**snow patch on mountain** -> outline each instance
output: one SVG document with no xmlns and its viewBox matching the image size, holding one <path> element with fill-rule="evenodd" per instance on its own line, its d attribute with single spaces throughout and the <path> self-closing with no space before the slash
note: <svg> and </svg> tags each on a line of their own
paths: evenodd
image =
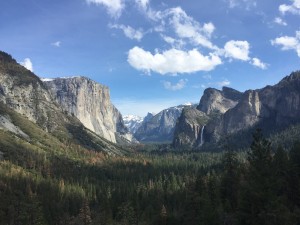
<svg viewBox="0 0 300 225">
<path fill-rule="evenodd" d="M 141 125 L 143 121 L 143 118 L 139 116 L 133 115 L 125 115 L 124 117 L 123 115 L 123 120 L 125 125 L 129 130 L 130 132 L 134 134 Z"/>
</svg>

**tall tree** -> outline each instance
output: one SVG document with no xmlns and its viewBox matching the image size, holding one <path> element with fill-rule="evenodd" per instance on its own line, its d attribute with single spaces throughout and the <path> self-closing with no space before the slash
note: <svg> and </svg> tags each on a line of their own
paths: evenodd
<svg viewBox="0 0 300 225">
<path fill-rule="evenodd" d="M 224 212 L 224 224 L 235 224 L 236 222 L 236 214 L 235 214 L 238 207 L 238 202 L 240 183 L 240 174 L 239 163 L 237 157 L 237 153 L 233 151 L 231 150 L 233 149 L 228 149 L 224 156 L 223 161 L 224 168 L 223 173 L 221 179 L 221 184 L 220 191 Z"/>
<path fill-rule="evenodd" d="M 249 164 L 245 178 L 243 186 L 242 200 L 241 205 L 239 216 L 242 224 L 246 224 L 257 225 L 257 224 L 272 225 L 276 224 L 276 215 L 273 209 L 273 204 L 276 199 L 273 189 L 274 183 L 272 167 L 271 143 L 263 137 L 262 132 L 259 128 L 253 135 L 253 141 L 251 145 L 251 149 L 248 154 L 248 160 Z"/>
<path fill-rule="evenodd" d="M 83 225 L 88 225 L 92 223 L 90 207 L 89 206 L 88 200 L 86 199 L 84 199 L 83 203 L 81 209 L 80 207 L 79 217 Z"/>
</svg>

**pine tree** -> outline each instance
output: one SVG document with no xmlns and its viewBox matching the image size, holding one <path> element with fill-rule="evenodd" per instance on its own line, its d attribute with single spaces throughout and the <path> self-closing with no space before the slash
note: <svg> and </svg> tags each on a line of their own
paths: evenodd
<svg viewBox="0 0 300 225">
<path fill-rule="evenodd" d="M 166 225 L 167 217 L 167 211 L 165 205 L 162 205 L 161 212 L 160 210 L 161 225 Z"/>
<path fill-rule="evenodd" d="M 247 173 L 246 171 L 245 179 L 243 187 L 242 199 L 241 206 L 239 214 L 242 224 L 246 224 L 257 225 L 257 224 L 272 225 L 276 224 L 276 215 L 273 209 L 273 204 L 276 199 L 275 194 L 273 190 L 274 182 L 272 167 L 271 143 L 264 138 L 262 134 L 262 131 L 258 129 L 253 135 L 253 141 L 251 145 L 251 150 L 248 154 L 248 159 L 249 165 Z"/>
<path fill-rule="evenodd" d="M 81 209 L 80 207 L 79 217 L 82 222 L 83 225 L 88 225 L 92 223 L 90 222 L 92 222 L 90 209 L 88 201 L 85 198 L 83 202 Z"/>
<path fill-rule="evenodd" d="M 238 201 L 240 185 L 240 178 L 239 163 L 237 157 L 237 153 L 233 151 L 231 150 L 233 149 L 228 149 L 228 150 L 225 154 L 223 159 L 224 169 L 221 179 L 221 184 L 220 191 L 222 203 L 224 211 L 224 224 L 235 224 L 236 222 L 236 213 L 238 206 Z"/>
</svg>

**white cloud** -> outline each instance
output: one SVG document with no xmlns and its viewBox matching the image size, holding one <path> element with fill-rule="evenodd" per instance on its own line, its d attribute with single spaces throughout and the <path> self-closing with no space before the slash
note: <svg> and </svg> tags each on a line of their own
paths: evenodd
<svg viewBox="0 0 300 225">
<path fill-rule="evenodd" d="M 293 3 L 289 5 L 283 4 L 279 6 L 279 11 L 284 15 L 288 12 L 292 14 L 296 14 L 300 15 L 300 0 L 291 0 Z"/>
<path fill-rule="evenodd" d="M 161 35 L 162 39 L 167 43 L 171 45 L 173 48 L 180 49 L 185 45 L 185 42 L 184 41 L 180 39 L 176 39 L 166 35 L 162 34 Z"/>
<path fill-rule="evenodd" d="M 217 83 L 218 86 L 220 87 L 227 86 L 228 86 L 232 83 L 228 80 L 226 79 L 222 81 Z"/>
<path fill-rule="evenodd" d="M 257 58 L 252 58 L 251 63 L 253 65 L 259 68 L 265 70 L 263 69 L 267 69 L 268 65 L 265 63 L 261 62 L 261 60 Z"/>
<path fill-rule="evenodd" d="M 278 17 L 277 16 L 274 20 L 274 22 L 278 24 L 283 26 L 287 26 L 287 24 L 282 18 Z"/>
<path fill-rule="evenodd" d="M 136 69 L 149 73 L 152 71 L 163 75 L 166 74 L 189 73 L 200 71 L 209 71 L 214 69 L 218 65 L 222 64 L 220 57 L 212 53 L 207 56 L 202 55 L 197 49 L 195 49 L 188 51 L 184 51 L 175 49 L 171 49 L 160 53 L 158 52 L 154 54 L 150 52 L 138 47 L 134 47 L 129 51 L 128 56 L 128 61 L 130 65 Z"/>
<path fill-rule="evenodd" d="M 197 45 L 198 45 L 211 49 L 217 49 L 217 47 L 213 45 L 211 41 L 210 40 L 211 36 L 215 29 L 214 25 L 211 23 L 206 23 L 202 26 L 196 21 L 191 17 L 186 14 L 186 12 L 179 7 L 175 7 L 177 8 L 173 8 L 166 10 L 163 14 L 163 18 L 167 18 L 168 22 L 164 22 L 165 26 L 171 25 L 175 32 L 178 37 L 181 38 L 189 40 L 192 44 Z"/>
<path fill-rule="evenodd" d="M 115 25 L 110 25 L 111 28 L 121 29 L 124 33 L 125 36 L 131 39 L 135 39 L 135 40 L 139 41 L 143 38 L 144 34 L 142 30 L 142 29 L 135 30 L 137 29 L 135 29 L 130 26 L 129 26 L 114 24 Z"/>
<path fill-rule="evenodd" d="M 248 42 L 246 41 L 237 41 L 231 40 L 226 43 L 224 47 L 225 55 L 225 57 L 236 59 L 244 61 L 248 61 L 249 59 L 249 50 L 250 46 Z"/>
<path fill-rule="evenodd" d="M 103 5 L 106 7 L 108 12 L 112 17 L 116 18 L 120 17 L 121 13 L 125 6 L 124 2 L 123 1 L 125 0 L 86 0 L 86 2 L 90 4 Z"/>
<path fill-rule="evenodd" d="M 61 46 L 61 42 L 59 41 L 51 43 L 52 46 L 59 47 Z"/>
<path fill-rule="evenodd" d="M 285 36 L 279 37 L 273 40 L 271 40 L 271 44 L 281 46 L 281 49 L 284 50 L 294 50 L 296 51 L 298 56 L 300 57 L 300 30 L 298 31 L 296 31 L 296 36 L 294 37 L 289 36 Z"/>
<path fill-rule="evenodd" d="M 183 89 L 185 87 L 188 80 L 186 79 L 180 79 L 177 84 L 172 85 L 172 83 L 168 81 L 163 81 L 163 86 L 164 84 L 165 89 L 175 91 Z"/>
<path fill-rule="evenodd" d="M 31 61 L 30 58 L 25 58 L 23 62 L 20 62 L 21 65 L 24 66 L 24 67 L 32 72 L 33 72 L 33 66 Z"/>
</svg>

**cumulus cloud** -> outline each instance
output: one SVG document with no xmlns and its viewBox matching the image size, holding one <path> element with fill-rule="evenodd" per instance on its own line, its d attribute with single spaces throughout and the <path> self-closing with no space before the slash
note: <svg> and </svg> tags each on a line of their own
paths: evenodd
<svg viewBox="0 0 300 225">
<path fill-rule="evenodd" d="M 61 46 L 61 42 L 60 41 L 56 41 L 56 42 L 51 43 L 52 46 L 59 47 Z"/>
<path fill-rule="evenodd" d="M 225 57 L 236 59 L 244 61 L 248 61 L 249 59 L 249 50 L 250 46 L 248 42 L 246 41 L 239 41 L 231 40 L 226 43 L 224 47 L 225 55 Z"/>
<path fill-rule="evenodd" d="M 23 62 L 20 62 L 21 65 L 24 66 L 24 67 L 32 72 L 33 72 L 33 66 L 31 61 L 30 58 L 25 58 Z"/>
<path fill-rule="evenodd" d="M 252 58 L 251 63 L 253 65 L 259 68 L 265 70 L 263 69 L 267 69 L 268 65 L 265 63 L 261 62 L 261 60 L 257 58 Z"/>
<path fill-rule="evenodd" d="M 167 10 L 162 14 L 164 18 L 168 19 L 166 20 L 168 21 L 163 23 L 172 27 L 179 38 L 186 39 L 195 45 L 199 45 L 207 48 L 214 49 L 218 48 L 211 43 L 210 38 L 215 29 L 215 27 L 211 22 L 207 23 L 205 23 L 202 25 L 186 14 L 186 12 L 179 7 L 175 7 L 177 8 L 172 8 Z"/>
<path fill-rule="evenodd" d="M 271 40 L 271 44 L 281 46 L 281 49 L 284 50 L 294 50 L 296 51 L 298 56 L 300 57 L 300 30 L 298 31 L 296 31 L 296 36 L 294 37 L 288 36 L 284 36 L 276 38 L 273 40 Z"/>
<path fill-rule="evenodd" d="M 143 38 L 144 34 L 142 30 L 142 29 L 135 30 L 137 29 L 135 29 L 130 26 L 129 26 L 114 24 L 115 25 L 110 25 L 111 28 L 121 29 L 124 33 L 125 36 L 131 39 L 135 39 L 135 40 L 139 41 Z"/>
<path fill-rule="evenodd" d="M 274 20 L 275 23 L 283 26 L 287 26 L 287 24 L 282 18 L 278 17 L 277 16 Z"/>
<path fill-rule="evenodd" d="M 183 89 L 185 87 L 188 80 L 186 79 L 181 79 L 175 84 L 170 83 L 172 82 L 167 81 L 163 81 L 163 86 L 164 84 L 165 89 L 175 91 Z"/>
<path fill-rule="evenodd" d="M 90 4 L 102 5 L 105 6 L 108 12 L 112 17 L 116 18 L 120 17 L 121 13 L 125 6 L 124 2 L 123 1 L 125 0 L 86 0 L 87 3 Z"/>
<path fill-rule="evenodd" d="M 283 15 L 287 13 L 296 14 L 300 15 L 300 0 L 291 0 L 292 2 L 292 4 L 288 5 L 287 4 L 283 4 L 279 6 L 279 10 Z"/>
<path fill-rule="evenodd" d="M 222 64 L 221 58 L 216 55 L 211 53 L 207 56 L 202 55 L 197 49 L 195 49 L 188 51 L 184 51 L 176 49 L 172 49 L 165 51 L 161 53 L 158 52 L 154 54 L 150 52 L 136 46 L 129 51 L 128 56 L 128 61 L 131 66 L 139 70 L 149 73 L 152 71 L 163 75 L 168 74 L 187 73 L 191 73 L 199 71 L 209 71 L 214 69 L 218 65 Z"/>
</svg>

